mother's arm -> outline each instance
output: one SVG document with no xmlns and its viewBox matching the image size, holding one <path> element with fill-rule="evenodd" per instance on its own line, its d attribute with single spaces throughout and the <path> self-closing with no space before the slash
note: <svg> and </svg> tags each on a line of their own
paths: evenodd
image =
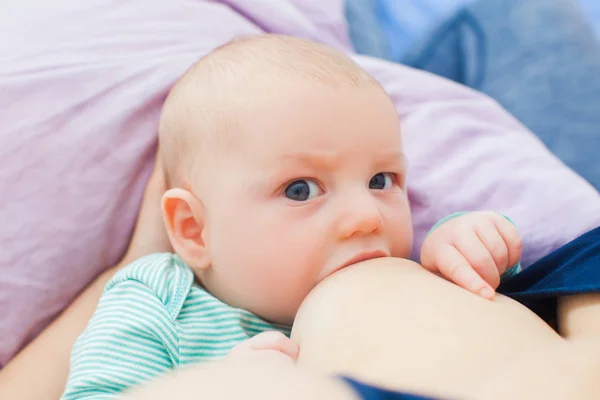
<svg viewBox="0 0 600 400">
<path fill-rule="evenodd" d="M 119 263 L 102 274 L 80 294 L 72 304 L 36 338 L 0 371 L 0 392 L 4 398 L 28 400 L 57 399 L 62 395 L 68 377 L 71 349 L 76 339 L 85 327 L 95 310 L 104 287 L 117 270 L 138 258 L 151 253 L 171 250 L 164 228 L 160 211 L 160 199 L 165 190 L 164 177 L 159 163 L 157 163 L 148 183 L 132 240 L 124 258 Z"/>
</svg>

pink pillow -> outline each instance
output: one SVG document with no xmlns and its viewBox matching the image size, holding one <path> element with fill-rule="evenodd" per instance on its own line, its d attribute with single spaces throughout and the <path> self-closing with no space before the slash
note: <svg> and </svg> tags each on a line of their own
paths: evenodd
<svg viewBox="0 0 600 400">
<path fill-rule="evenodd" d="M 130 235 L 155 148 L 157 119 L 162 103 L 171 85 L 193 62 L 213 48 L 238 35 L 271 31 L 308 37 L 349 51 L 341 0 L 247 1 L 132 0 L 127 2 L 62 0 L 27 0 L 11 3 L 0 13 L 0 53 L 4 59 L 0 64 L 0 208 L 4 227 L 0 232 L 0 365 L 4 364 L 102 271 L 119 260 Z M 600 224 L 600 199 L 598 193 L 553 157 L 538 140 L 492 101 L 482 95 L 442 79 L 400 66 L 358 56 L 357 60 L 383 84 L 395 101 L 401 115 L 410 168 L 410 186 L 418 246 L 425 232 L 440 217 L 457 210 L 492 209 L 508 214 L 519 224 L 525 239 L 525 265 Z"/>
</svg>

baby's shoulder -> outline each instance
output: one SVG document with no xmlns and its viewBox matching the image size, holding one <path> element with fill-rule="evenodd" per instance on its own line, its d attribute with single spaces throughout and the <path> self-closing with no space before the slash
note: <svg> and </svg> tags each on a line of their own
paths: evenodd
<svg viewBox="0 0 600 400">
<path fill-rule="evenodd" d="M 172 253 L 155 253 L 136 260 L 119 271 L 115 275 L 107 284 L 104 291 L 105 295 L 118 288 L 123 289 L 130 287 L 143 287 L 145 291 L 154 294 L 174 316 L 178 313 L 186 298 L 194 281 L 194 275 L 192 270 L 176 255 Z"/>
</svg>

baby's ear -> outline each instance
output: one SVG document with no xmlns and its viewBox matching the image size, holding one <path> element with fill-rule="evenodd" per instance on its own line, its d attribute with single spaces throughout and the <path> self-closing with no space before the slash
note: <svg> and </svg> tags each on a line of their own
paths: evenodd
<svg viewBox="0 0 600 400">
<path fill-rule="evenodd" d="M 189 267 L 199 272 L 208 269 L 211 264 L 210 258 L 205 243 L 203 234 L 205 217 L 204 206 L 196 196 L 189 191 L 179 188 L 169 190 L 163 195 L 162 202 L 162 213 L 166 228 L 172 245 L 175 251 Z"/>
</svg>

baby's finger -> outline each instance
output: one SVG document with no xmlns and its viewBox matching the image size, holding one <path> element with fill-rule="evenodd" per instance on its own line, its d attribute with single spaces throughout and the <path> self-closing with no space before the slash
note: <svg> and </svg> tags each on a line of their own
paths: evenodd
<svg viewBox="0 0 600 400">
<path fill-rule="evenodd" d="M 456 284 L 461 287 L 485 298 L 490 299 L 494 298 L 494 290 L 483 279 L 478 273 L 474 271 L 470 264 L 457 248 L 449 244 L 443 244 L 437 253 L 436 262 L 438 268 L 442 275 Z"/>
<path fill-rule="evenodd" d="M 251 349 L 258 350 L 275 350 L 287 355 L 292 359 L 296 360 L 299 352 L 299 348 L 297 344 L 282 333 L 277 331 L 268 331 L 259 334 L 250 339 L 248 343 Z"/>
<path fill-rule="evenodd" d="M 521 258 L 522 252 L 522 238 L 517 228 L 509 221 L 503 217 L 493 223 L 506 244 L 508 253 L 508 259 L 507 264 L 509 268 L 517 264 Z"/>
<path fill-rule="evenodd" d="M 481 241 L 475 232 L 470 232 L 460 235 L 458 235 L 454 242 L 455 246 L 466 259 L 479 276 L 489 284 L 494 289 L 500 284 L 500 275 L 490 252 Z"/>
<path fill-rule="evenodd" d="M 502 275 L 508 267 L 508 251 L 507 246 L 503 238 L 494 224 L 490 221 L 476 228 L 476 234 L 491 255 L 496 265 L 499 274 Z"/>
</svg>

